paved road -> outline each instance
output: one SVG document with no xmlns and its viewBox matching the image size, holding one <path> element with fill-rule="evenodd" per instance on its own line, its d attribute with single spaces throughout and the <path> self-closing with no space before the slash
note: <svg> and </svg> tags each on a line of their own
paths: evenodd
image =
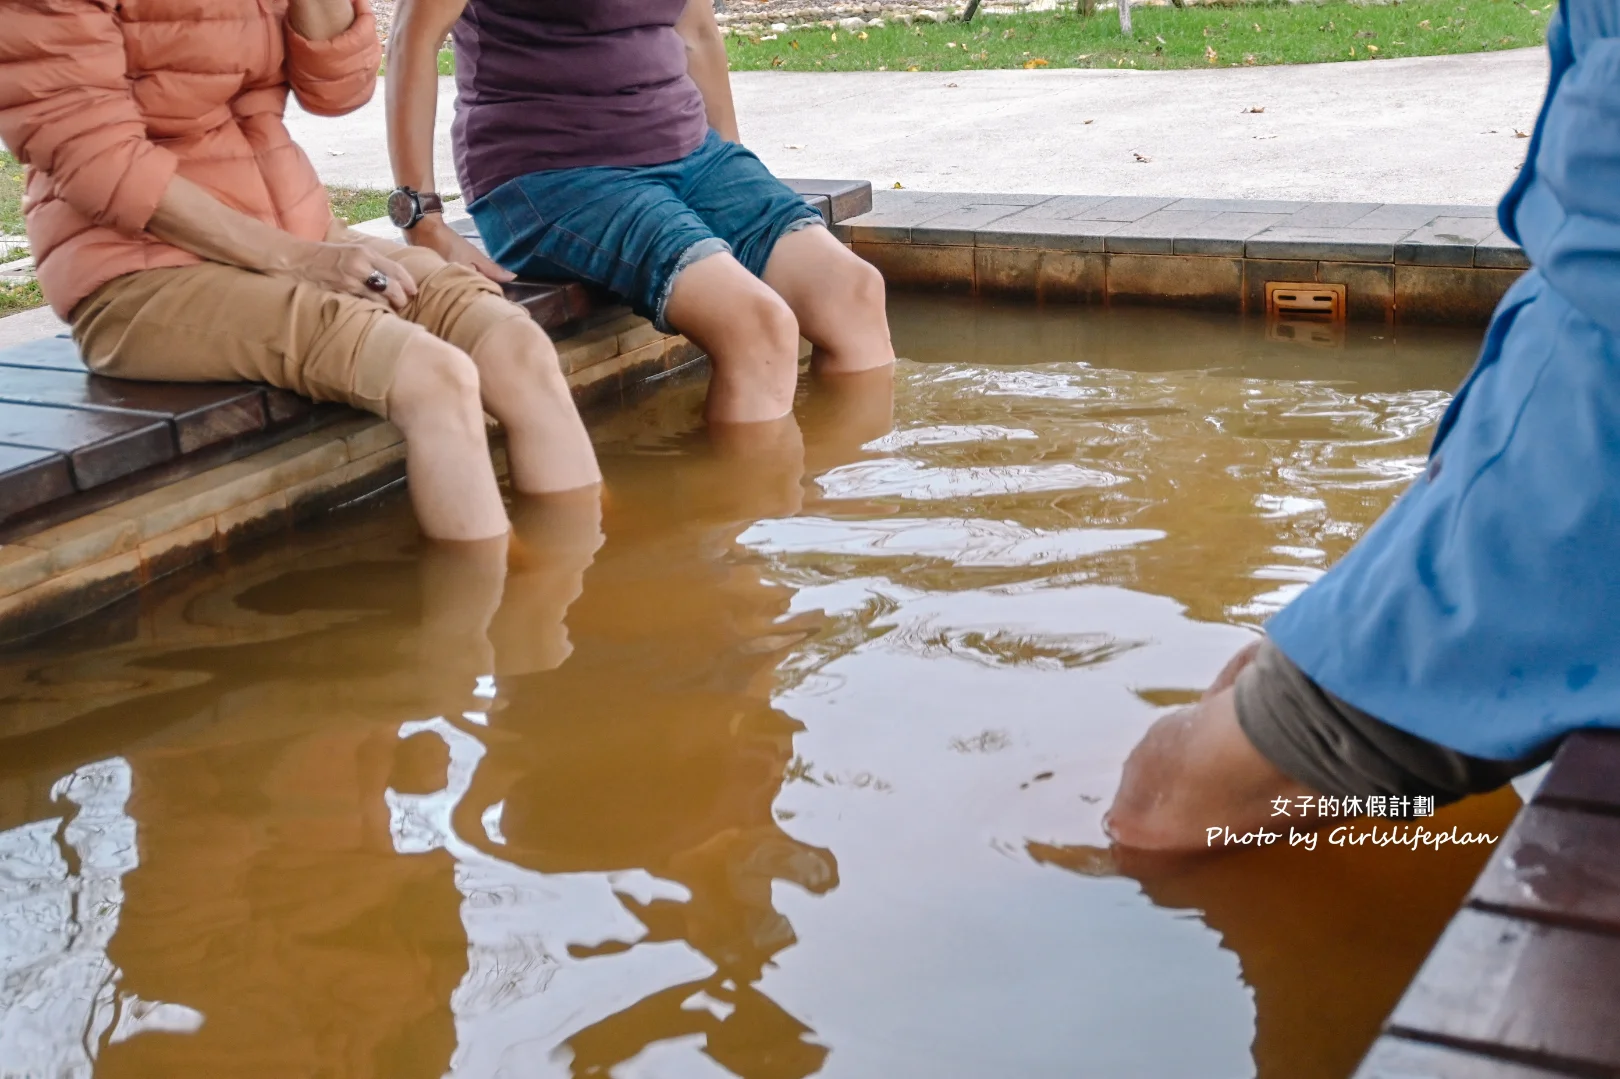
<svg viewBox="0 0 1620 1079">
<path fill-rule="evenodd" d="M 916 189 L 1474 203 L 1493 202 L 1511 179 L 1527 144 L 1513 134 L 1532 126 L 1547 77 L 1542 49 L 1316 65 L 1157 72 L 1094 70 L 812 74 L 750 72 L 733 75 L 745 140 L 781 175 L 864 179 Z M 379 93 L 372 105 L 348 118 L 331 120 L 295 113 L 289 121 L 327 181 L 390 188 Z M 443 188 L 454 190 L 446 130 L 454 91 L 443 80 L 438 165 Z"/>
</svg>

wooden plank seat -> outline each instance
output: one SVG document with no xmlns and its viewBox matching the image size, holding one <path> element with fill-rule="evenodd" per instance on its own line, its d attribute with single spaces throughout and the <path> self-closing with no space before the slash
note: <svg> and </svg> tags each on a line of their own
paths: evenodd
<svg viewBox="0 0 1620 1079">
<path fill-rule="evenodd" d="M 1541 787 L 1504 836 L 1466 901 L 1387 1022 L 1383 1034 L 1357 1073 L 1357 1079 L 1409 1079 L 1414 1076 L 1454 1079 L 1565 1076 L 1620 1077 L 1620 732 L 1583 732 L 1566 739 Z"/>
<path fill-rule="evenodd" d="M 73 515 L 80 501 L 118 499 L 123 486 L 145 477 L 147 482 L 170 482 L 187 474 L 187 469 L 213 467 L 232 446 L 244 453 L 348 413 L 347 409 L 317 406 L 287 391 L 250 383 L 159 383 L 111 379 L 89 373 L 69 338 L 62 336 L 0 350 L 0 537 Z M 506 286 L 506 294 L 552 334 L 563 337 L 591 316 L 620 310 L 606 292 L 577 282 L 519 280 Z M 859 181 L 787 181 L 831 223 L 868 211 L 871 205 L 871 184 Z M 476 241 L 471 219 L 463 216 L 454 226 Z"/>
</svg>

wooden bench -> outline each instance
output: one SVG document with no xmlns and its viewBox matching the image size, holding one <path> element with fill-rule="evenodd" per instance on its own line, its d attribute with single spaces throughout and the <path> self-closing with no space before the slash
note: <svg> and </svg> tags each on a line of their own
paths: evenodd
<svg viewBox="0 0 1620 1079">
<path fill-rule="evenodd" d="M 90 374 L 69 338 L 58 337 L 0 350 L 0 543 L 212 467 L 351 414 L 349 409 L 314 405 L 289 392 L 250 383 L 183 384 L 127 381 Z M 560 340 L 613 303 L 605 294 L 573 282 L 517 281 L 507 287 L 507 295 Z M 860 181 L 787 180 L 831 224 L 870 210 L 871 184 Z M 457 226 L 470 231 L 470 218 Z"/>
<path fill-rule="evenodd" d="M 1560 749 L 1543 784 L 1506 833 L 1465 902 L 1386 1023 L 1384 1031 L 1356 1074 L 1356 1079 L 1548 1079 L 1555 1077 L 1620 1077 L 1620 732 L 1595 732 L 1572 735 Z M 1400 917 L 1399 896 L 1391 896 L 1390 917 Z"/>
</svg>

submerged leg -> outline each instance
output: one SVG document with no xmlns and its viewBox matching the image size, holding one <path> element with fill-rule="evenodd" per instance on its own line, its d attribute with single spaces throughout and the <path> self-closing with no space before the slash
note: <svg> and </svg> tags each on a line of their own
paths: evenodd
<svg viewBox="0 0 1620 1079">
<path fill-rule="evenodd" d="M 675 278 L 665 310 L 666 320 L 708 353 L 713 369 L 705 415 L 713 423 L 754 423 L 775 420 L 791 411 L 798 373 L 799 327 L 787 303 L 730 255 L 722 252 L 694 261 Z"/>
<path fill-rule="evenodd" d="M 887 321 L 885 284 L 878 270 L 845 247 L 824 228 L 812 226 L 790 233 L 776 243 L 764 270 L 764 281 L 781 296 L 795 314 L 801 332 L 815 347 L 811 362 L 818 374 L 853 373 L 891 365 L 895 358 Z"/>
</svg>

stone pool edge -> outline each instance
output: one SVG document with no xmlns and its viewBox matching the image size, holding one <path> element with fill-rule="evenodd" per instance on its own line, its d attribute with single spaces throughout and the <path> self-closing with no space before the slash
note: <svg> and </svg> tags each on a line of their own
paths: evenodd
<svg viewBox="0 0 1620 1079">
<path fill-rule="evenodd" d="M 1413 323 L 1484 324 L 1502 295 L 1529 265 L 1521 249 L 1498 229 L 1494 208 L 1481 206 L 1190 198 L 965 194 L 878 190 L 871 212 L 835 223 L 834 233 L 896 286 L 984 296 L 1011 296 L 1058 302 L 1182 306 L 1262 315 L 1267 281 L 1345 285 L 1350 320 Z"/>
<path fill-rule="evenodd" d="M 405 449 L 399 429 L 379 417 L 342 411 L 321 427 L 241 458 L 0 545 L 0 648 L 90 615 L 137 592 L 154 581 L 236 547 L 289 529 L 339 507 L 377 493 L 405 478 Z M 702 371 L 708 358 L 682 336 L 663 334 L 645 320 L 624 312 L 557 341 L 558 354 L 576 403 L 585 411 L 611 408 L 665 379 Z M 504 450 L 496 445 L 497 471 L 504 471 Z"/>
</svg>

